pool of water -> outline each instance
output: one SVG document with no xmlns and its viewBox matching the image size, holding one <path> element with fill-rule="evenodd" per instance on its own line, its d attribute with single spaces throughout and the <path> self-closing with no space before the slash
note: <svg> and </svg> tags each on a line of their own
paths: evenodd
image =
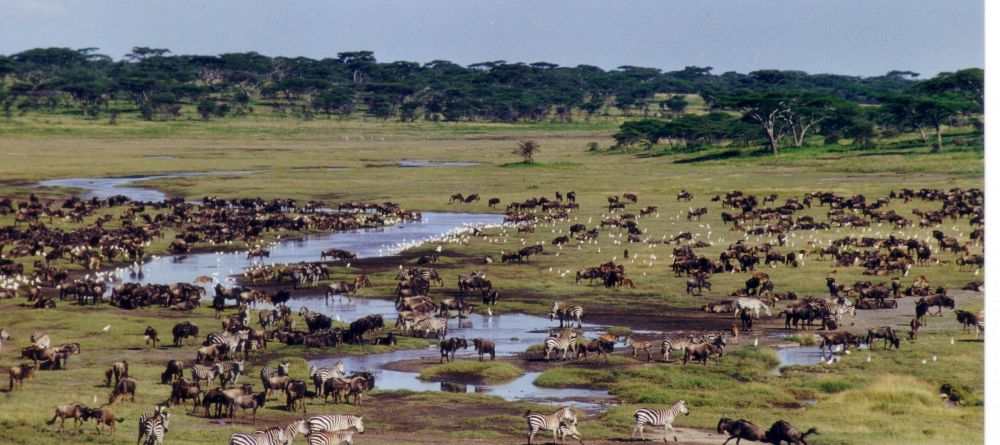
<svg viewBox="0 0 1000 445">
<path fill-rule="evenodd" d="M 481 164 L 478 162 L 458 162 L 440 161 L 418 160 L 402 160 L 397 164 L 401 167 L 453 167 L 476 166 Z"/>
<path fill-rule="evenodd" d="M 102 199 L 118 195 L 126 196 L 135 201 L 145 201 L 150 202 L 167 200 L 167 195 L 161 191 L 150 188 L 136 187 L 130 187 L 129 185 L 145 181 L 157 179 L 214 175 L 242 175 L 255 173 L 255 171 L 208 171 L 206 172 L 184 172 L 167 174 L 101 178 L 76 178 L 45 180 L 38 182 L 39 186 L 83 189 L 85 191 L 77 195 L 83 199 L 97 198 Z"/>
</svg>

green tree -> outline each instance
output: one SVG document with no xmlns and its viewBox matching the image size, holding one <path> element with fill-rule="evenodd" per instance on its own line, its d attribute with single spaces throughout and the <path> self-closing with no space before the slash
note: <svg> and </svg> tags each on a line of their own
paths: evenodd
<svg viewBox="0 0 1000 445">
<path fill-rule="evenodd" d="M 752 93 L 744 96 L 737 96 L 728 98 L 723 101 L 724 107 L 741 112 L 745 120 L 756 123 L 766 134 L 772 154 L 778 154 L 780 142 L 791 128 L 787 124 L 791 111 L 786 95 L 773 92 L 761 94 Z"/>
</svg>

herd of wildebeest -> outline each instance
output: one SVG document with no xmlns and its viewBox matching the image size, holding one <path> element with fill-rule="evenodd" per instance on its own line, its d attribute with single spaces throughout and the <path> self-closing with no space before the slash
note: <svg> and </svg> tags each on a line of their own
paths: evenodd
<svg viewBox="0 0 1000 445">
<path fill-rule="evenodd" d="M 192 361 L 168 360 L 159 383 L 171 386 L 170 397 L 139 418 L 139 443 L 162 444 L 169 425 L 168 407 L 191 403 L 190 412 L 216 417 L 252 414 L 281 392 L 288 412 L 306 411 L 305 398 L 321 397 L 363 408 L 363 394 L 376 386 L 376 375 L 363 369 L 348 374 L 342 365 L 309 369 L 309 381 L 292 378 L 288 363 L 260 369 L 261 390 L 239 380 L 253 362 L 263 362 L 269 341 L 312 348 L 339 347 L 342 343 L 395 345 L 399 335 L 438 339 L 442 362 L 454 360 L 456 351 L 474 346 L 480 361 L 497 357 L 493 339 L 448 337 L 448 319 L 469 315 L 479 306 L 491 315 L 500 296 L 486 272 L 478 270 L 458 275 L 457 290 L 444 298 L 432 297 L 432 288 L 446 283 L 435 267 L 440 255 L 428 252 L 397 272 L 394 294 L 398 316 L 391 327 L 376 313 L 342 325 L 323 312 L 291 309 L 292 290 L 317 289 L 328 298 L 350 298 L 360 289 L 373 286 L 367 274 L 331 281 L 330 267 L 358 261 L 356 253 L 338 249 L 324 250 L 317 262 L 264 265 L 273 234 L 349 230 L 420 219 L 420 214 L 391 203 L 345 202 L 332 208 L 318 201 L 204 198 L 197 203 L 175 198 L 161 202 L 136 202 L 124 197 L 43 201 L 33 195 L 27 200 L 0 199 L 0 215 L 14 220 L 0 229 L 0 301 L 24 296 L 27 306 L 46 310 L 59 304 L 98 305 L 105 303 L 124 311 L 158 307 L 191 312 L 213 290 L 211 305 L 222 324 L 191 350 Z M 672 245 L 670 270 L 693 296 L 712 291 L 713 274 L 745 273 L 745 285 L 701 309 L 734 319 L 731 330 L 675 333 L 658 339 L 606 333 L 589 340 L 583 337 L 584 306 L 565 301 L 553 301 L 549 319 L 559 321 L 542 344 L 542 360 L 588 359 L 590 352 L 606 358 L 620 342 L 634 358 L 668 362 L 675 351 L 685 364 L 721 360 L 725 346 L 753 329 L 760 315 L 783 317 L 785 330 L 818 329 L 822 348 L 830 351 L 883 341 L 884 347 L 900 348 L 900 339 L 892 326 L 873 327 L 863 334 L 841 329 L 844 317 L 854 317 L 857 310 L 894 310 L 900 297 L 918 298 L 907 337 L 916 340 L 925 316 L 956 308 L 946 289 L 909 274 L 912 266 L 953 261 L 962 269 L 983 267 L 983 256 L 969 251 L 983 242 L 983 192 L 978 189 L 904 189 L 876 199 L 817 191 L 779 203 L 776 195 L 758 197 L 737 190 L 712 197 L 728 230 L 740 238 L 714 257 L 697 252 L 713 245 L 688 231 L 657 238 L 640 225 L 644 218 L 660 217 L 658 206 L 639 207 L 637 194 L 609 195 L 607 211 L 592 228 L 571 217 L 579 208 L 575 192 L 509 203 L 501 227 L 471 227 L 469 236 L 492 237 L 509 232 L 532 233 L 539 224 L 561 228 L 552 245 L 596 243 L 602 231 L 625 238 L 623 257 L 644 246 Z M 147 247 L 173 232 L 167 251 L 172 254 L 246 247 L 248 266 L 237 287 L 225 287 L 206 276 L 193 283 L 147 284 L 114 281 L 108 266 L 125 267 L 135 278 L 148 254 Z M 365 432 L 361 416 L 331 415 L 308 418 L 252 433 L 232 435 L 231 444 L 289 443 L 300 433 L 312 444 L 352 442 L 352 434 Z M 0 345 L 21 338 L 31 339 L 19 357 L 27 361 L 8 368 L 11 392 L 40 370 L 68 370 L 71 356 L 85 352 L 79 343 L 53 344 L 43 327 L 11 337 L 6 329 L 0 331 Z M 58 406 L 50 422 L 92 422 L 115 431 L 114 403 L 133 401 L 139 383 L 129 372 L 129 362 L 119 361 L 108 366 L 103 383 L 111 389 L 106 403 L 94 409 L 78 402 Z M 762 267 L 797 267 L 830 257 L 833 268 L 826 278 L 828 297 L 807 296 L 781 290 Z M 897 229 L 932 227 L 930 238 L 847 236 L 824 243 L 816 239 L 797 249 L 787 247 L 790 233 L 886 224 Z M 717 430 L 728 437 L 772 443 L 803 443 L 816 429 L 803 432 L 781 420 L 765 430 L 744 419 L 721 418 Z M 539 431 L 551 431 L 555 439 L 580 438 L 574 411 L 565 407 L 550 413 L 526 413 L 530 443 Z M 637 286 L 622 264 L 613 261 L 575 271 L 575 283 L 604 286 L 612 292 Z M 637 409 L 635 433 L 647 425 L 671 430 L 675 415 L 688 413 L 683 401 L 663 409 Z M 541 242 L 499 253 L 500 265 L 524 263 L 546 253 Z M 198 325 L 185 320 L 171 327 L 172 345 L 181 349 L 203 337 Z M 936 210 L 914 209 L 910 217 L 886 209 L 892 201 L 935 203 Z M 980 333 L 985 321 L 982 313 L 954 310 L 959 323 Z M 971 226 L 967 240 L 946 235 L 940 226 L 963 219 Z M 839 283 L 837 269 L 860 268 L 871 280 Z M 151 325 L 142 336 L 155 349 L 161 334 Z M 450 202 L 474 203 L 480 196 L 455 194 Z M 826 207 L 826 220 L 802 213 L 814 207 Z M 690 209 L 686 220 L 701 220 L 708 208 Z M 682 189 L 676 201 L 690 202 L 695 195 Z M 983 282 L 970 282 L 964 289 L 982 291 Z M 774 241 L 752 244 L 750 235 Z M 480 262 L 494 264 L 492 255 Z"/>
</svg>

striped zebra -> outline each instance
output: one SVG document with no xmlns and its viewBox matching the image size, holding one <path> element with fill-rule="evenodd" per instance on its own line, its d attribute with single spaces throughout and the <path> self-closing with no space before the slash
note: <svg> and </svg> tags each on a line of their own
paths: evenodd
<svg viewBox="0 0 1000 445">
<path fill-rule="evenodd" d="M 241 433 L 234 433 L 230 439 L 230 445 L 287 445 L 291 444 L 280 427 L 275 427 L 262 432 L 256 432 L 251 434 Z"/>
<path fill-rule="evenodd" d="M 536 434 L 540 431 L 552 431 L 554 441 L 557 440 L 557 433 L 561 424 L 565 421 L 575 425 L 578 422 L 576 416 L 569 407 L 562 407 L 551 413 L 547 414 L 526 412 L 525 417 L 528 424 L 528 444 L 531 445 Z"/>
<path fill-rule="evenodd" d="M 196 383 L 200 383 L 201 380 L 205 380 L 210 383 L 216 379 L 219 375 L 219 366 L 217 365 L 210 366 L 198 364 L 194 364 L 189 368 L 191 373 L 192 380 Z"/>
<path fill-rule="evenodd" d="M 573 333 L 569 336 L 547 337 L 544 342 L 544 357 L 547 362 L 551 352 L 562 352 L 562 359 L 565 360 L 569 352 L 574 349 L 578 340 L 577 334 Z"/>
<path fill-rule="evenodd" d="M 662 340 L 661 352 L 663 361 L 669 362 L 669 354 L 674 351 L 684 351 L 687 346 L 697 343 L 696 342 L 693 335 L 688 335 L 686 336 L 676 337 L 668 339 Z"/>
<path fill-rule="evenodd" d="M 310 435 L 320 432 L 335 432 L 349 429 L 353 427 L 358 433 L 364 433 L 363 417 L 359 416 L 344 414 L 335 414 L 333 415 L 324 415 L 314 416 L 308 419 L 307 422 Z"/>
<path fill-rule="evenodd" d="M 285 376 L 289 375 L 288 369 L 290 364 L 287 362 L 281 362 L 276 368 L 269 366 L 264 366 L 260 371 L 260 376 L 262 379 L 269 378 L 275 376 Z"/>
<path fill-rule="evenodd" d="M 220 333 L 216 332 L 209 333 L 206 340 L 203 344 L 204 346 L 219 345 L 224 345 L 228 346 L 228 351 L 237 352 L 242 351 L 241 345 L 244 345 L 249 333 L 245 331 L 241 331 L 237 334 L 233 334 L 229 332 Z"/>
<path fill-rule="evenodd" d="M 220 378 L 221 387 L 226 387 L 230 382 L 235 386 L 238 382 L 238 377 L 244 372 L 244 361 L 236 361 L 229 363 L 218 363 L 214 366 L 217 374 Z"/>
<path fill-rule="evenodd" d="M 660 426 L 664 426 L 664 436 L 669 428 L 671 432 L 675 431 L 672 424 L 679 412 L 687 416 L 689 413 L 684 401 L 680 400 L 669 408 L 665 409 L 659 409 L 641 408 L 635 411 L 633 415 L 636 420 L 636 424 L 633 429 L 632 434 L 629 438 L 633 438 L 637 430 L 641 440 L 645 441 L 643 430 L 644 425 L 648 423 L 651 427 Z"/>
<path fill-rule="evenodd" d="M 772 316 L 770 309 L 770 307 L 758 298 L 750 297 L 741 297 L 736 300 L 734 313 L 734 317 L 738 316 L 739 312 L 745 309 L 753 310 L 755 318 L 759 318 L 759 313 L 762 308 L 768 317 Z"/>
<path fill-rule="evenodd" d="M 283 431 L 284 435 L 287 439 L 289 444 L 293 443 L 295 438 L 299 434 L 308 435 L 310 432 L 305 420 L 300 419 L 291 422 L 281 427 L 273 427 L 267 430 L 260 430 L 253 432 L 256 434 L 273 430 L 277 428 Z"/>
<path fill-rule="evenodd" d="M 838 299 L 828 299 L 824 300 L 824 304 L 833 316 L 836 322 L 839 324 L 844 315 L 850 315 L 853 319 L 856 315 L 856 309 L 852 300 L 845 298 Z"/>
<path fill-rule="evenodd" d="M 634 338 L 630 335 L 624 339 L 624 343 L 627 347 L 632 349 L 633 359 L 636 359 L 638 350 L 644 350 L 647 354 L 647 362 L 651 361 L 651 347 L 650 343 L 645 341 Z"/>
<path fill-rule="evenodd" d="M 353 444 L 353 435 L 356 433 L 354 429 L 332 432 L 315 432 L 308 435 L 307 438 L 309 445 L 340 445 L 345 444 L 349 445 Z"/>
<path fill-rule="evenodd" d="M 554 320 L 558 317 L 561 329 L 564 325 L 564 321 L 569 321 L 572 326 L 572 322 L 576 322 L 579 328 L 582 328 L 582 320 L 584 313 L 583 307 L 578 305 L 571 306 L 566 303 L 558 301 L 554 303 L 552 311 L 550 313 L 550 320 Z"/>
<path fill-rule="evenodd" d="M 324 383 L 332 377 L 343 377 L 346 373 L 344 365 L 342 361 L 339 361 L 330 368 L 318 368 L 314 366 L 310 366 L 310 377 L 314 384 L 316 393 L 322 397 L 324 394 Z"/>
<path fill-rule="evenodd" d="M 157 405 L 153 413 L 144 413 L 139 417 L 138 426 L 138 436 L 137 445 L 141 444 L 152 445 L 162 445 L 164 433 L 168 432 L 169 424 L 169 414 L 164 406 Z"/>
<path fill-rule="evenodd" d="M 576 427 L 576 424 L 574 423 L 561 422 L 559 427 L 556 433 L 557 438 L 564 443 L 566 443 L 567 438 L 574 438 L 578 440 L 581 445 L 583 445 L 582 437 Z"/>
</svg>

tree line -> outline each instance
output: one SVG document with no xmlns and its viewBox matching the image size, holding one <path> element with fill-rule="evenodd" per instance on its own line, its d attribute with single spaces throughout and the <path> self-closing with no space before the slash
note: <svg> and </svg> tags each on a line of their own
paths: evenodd
<svg viewBox="0 0 1000 445">
<path fill-rule="evenodd" d="M 657 145 L 661 140 L 680 141 L 688 150 L 718 144 L 724 140 L 745 147 L 759 140 L 775 155 L 783 145 L 802 147 L 809 136 L 822 135 L 825 143 L 836 143 L 843 138 L 850 138 L 860 147 L 870 147 L 876 135 L 918 132 L 924 143 L 932 142 L 933 151 L 938 152 L 943 144 L 943 127 L 970 124 L 980 135 L 983 130 L 982 116 L 984 108 L 984 71 L 973 68 L 938 75 L 931 79 L 911 82 L 902 90 L 881 92 L 870 102 L 851 100 L 844 96 L 813 88 L 792 88 L 787 85 L 777 85 L 764 91 L 737 89 L 726 91 L 699 92 L 711 112 L 704 114 L 684 114 L 668 119 L 644 119 L 625 122 L 613 136 L 618 146 Z M 683 109 L 683 103 L 678 103 L 673 109 Z M 683 102 L 683 98 L 673 97 L 676 101 Z M 931 132 L 935 140 L 930 141 Z"/>
</svg>

